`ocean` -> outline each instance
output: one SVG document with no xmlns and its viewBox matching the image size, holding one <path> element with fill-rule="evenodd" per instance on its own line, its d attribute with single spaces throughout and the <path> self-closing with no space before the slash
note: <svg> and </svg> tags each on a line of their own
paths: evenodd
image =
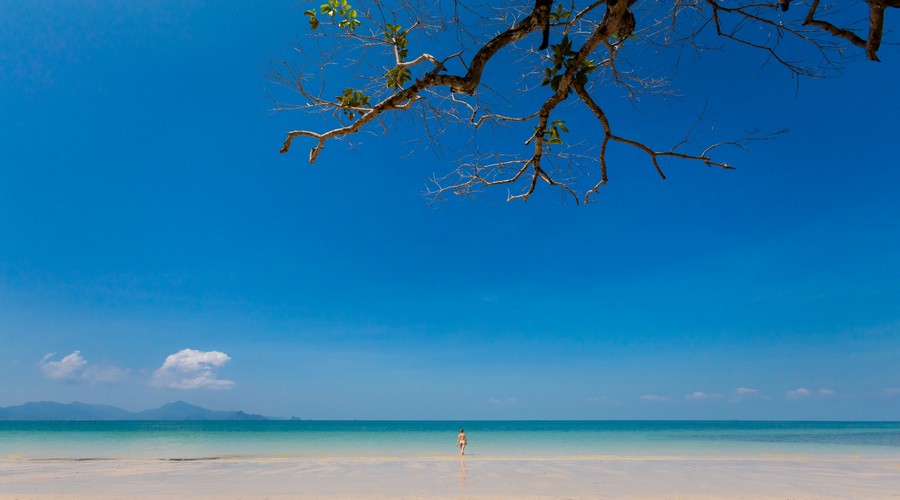
<svg viewBox="0 0 900 500">
<path fill-rule="evenodd" d="M 464 427 L 469 438 L 468 455 L 475 457 L 522 457 L 721 456 L 758 456 L 781 455 L 892 457 L 900 456 L 900 422 L 637 421 L 200 421 L 0 421 L 0 459 L 163 459 L 258 458 L 396 458 L 447 457 L 458 453 L 455 443 L 458 430 Z"/>
</svg>

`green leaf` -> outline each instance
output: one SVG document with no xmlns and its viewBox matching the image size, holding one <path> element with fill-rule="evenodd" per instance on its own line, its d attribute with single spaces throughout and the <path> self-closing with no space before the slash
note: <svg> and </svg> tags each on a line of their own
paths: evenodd
<svg viewBox="0 0 900 500">
<path fill-rule="evenodd" d="M 561 79 L 561 75 L 556 75 L 558 76 L 553 77 L 550 82 L 550 86 L 551 88 L 554 92 L 558 90 L 560 81 Z"/>
<path fill-rule="evenodd" d="M 350 88 L 346 88 L 336 99 L 341 106 L 345 108 L 343 111 L 345 115 L 352 119 L 356 117 L 358 113 L 354 108 L 367 107 L 369 106 L 370 98 L 361 91 Z"/>
</svg>

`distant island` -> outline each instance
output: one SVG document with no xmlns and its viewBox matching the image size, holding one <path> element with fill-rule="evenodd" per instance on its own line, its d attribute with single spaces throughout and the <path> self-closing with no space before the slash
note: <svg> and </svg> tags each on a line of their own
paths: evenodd
<svg viewBox="0 0 900 500">
<path fill-rule="evenodd" d="M 249 414 L 241 411 L 222 411 L 210 410 L 181 401 L 172 402 L 155 409 L 132 412 L 112 406 L 79 403 L 75 402 L 67 404 L 44 401 L 39 402 L 30 402 L 22 405 L 0 408 L 0 421 L 70 421 L 159 420 L 270 420 L 262 415 Z"/>
</svg>

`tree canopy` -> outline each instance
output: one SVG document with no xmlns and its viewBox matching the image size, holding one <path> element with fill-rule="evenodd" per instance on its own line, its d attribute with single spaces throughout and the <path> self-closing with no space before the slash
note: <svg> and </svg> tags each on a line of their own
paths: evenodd
<svg viewBox="0 0 900 500">
<path fill-rule="evenodd" d="M 290 130 L 280 152 L 287 153 L 299 137 L 312 141 L 308 162 L 315 163 L 327 144 L 366 131 L 388 131 L 398 114 L 415 114 L 428 141 L 439 146 L 447 128 L 469 128 L 474 136 L 486 128 L 520 136 L 522 145 L 516 152 L 479 147 L 460 155 L 446 173 L 432 177 L 429 192 L 436 199 L 448 194 L 468 195 L 488 187 L 507 185 L 510 200 L 528 200 L 540 183 L 561 189 L 577 202 L 588 203 L 609 180 L 608 171 L 616 163 L 610 153 L 614 144 L 637 150 L 664 180 L 663 160 L 687 161 L 724 169 L 732 168 L 721 151 L 726 147 L 745 147 L 749 141 L 770 139 L 782 131 L 755 132 L 702 144 L 693 138 L 694 127 L 687 127 L 682 140 L 663 148 L 652 139 L 620 133 L 606 103 L 613 91 L 633 101 L 650 94 L 665 97 L 674 94 L 665 73 L 676 67 L 685 52 L 727 51 L 735 45 L 760 53 L 760 61 L 779 66 L 795 80 L 839 73 L 847 61 L 862 57 L 877 62 L 885 23 L 885 9 L 900 7 L 900 0 L 837 0 L 827 4 L 818 0 L 691 0 L 511 1 L 502 6 L 458 0 L 320 0 L 302 4 L 309 32 L 296 47 L 302 60 L 274 63 L 271 74 L 274 81 L 299 93 L 304 102 L 296 105 L 279 105 L 278 110 L 300 110 L 327 115 L 334 125 L 323 130 Z M 569 118 L 574 113 L 588 113 L 598 125 L 571 141 Z M 484 76 L 489 67 L 511 61 L 521 72 L 488 84 Z M 666 67 L 648 68 L 640 54 L 653 52 L 652 62 Z M 336 64 L 345 73 L 335 78 L 327 69 Z"/>
</svg>

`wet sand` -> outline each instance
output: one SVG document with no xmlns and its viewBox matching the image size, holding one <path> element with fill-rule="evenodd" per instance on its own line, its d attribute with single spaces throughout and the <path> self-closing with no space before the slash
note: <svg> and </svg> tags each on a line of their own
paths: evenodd
<svg viewBox="0 0 900 500">
<path fill-rule="evenodd" d="M 0 459 L 0 499 L 164 499 L 175 498 L 198 499 L 415 499 L 559 499 L 600 498 L 676 499 L 685 498 L 714 499 L 812 499 L 837 498 L 900 499 L 900 457 L 796 457 L 788 456 L 744 457 L 606 457 L 498 458 L 470 456 L 462 460 L 457 457 L 439 458 L 244 459 L 236 458 L 186 460 L 92 460 Z"/>
</svg>

